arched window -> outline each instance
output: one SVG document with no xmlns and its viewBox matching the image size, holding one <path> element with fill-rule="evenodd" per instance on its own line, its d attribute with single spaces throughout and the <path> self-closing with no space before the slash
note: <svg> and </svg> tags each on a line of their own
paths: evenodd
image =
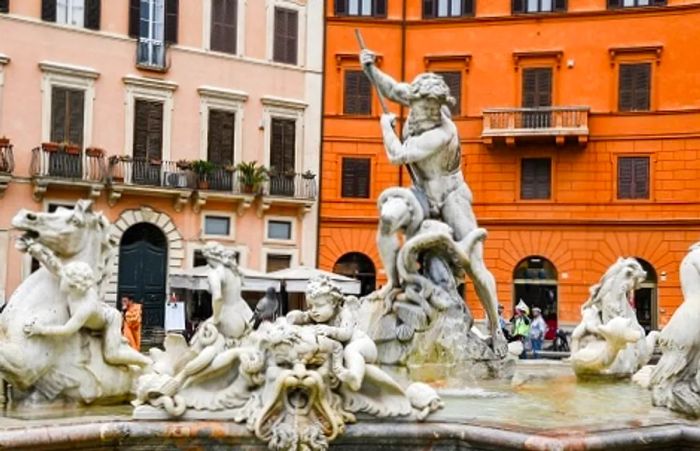
<svg viewBox="0 0 700 451">
<path fill-rule="evenodd" d="M 367 295 L 375 290 L 376 282 L 376 273 L 374 264 L 370 258 L 364 254 L 356 252 L 352 252 L 344 255 L 338 259 L 333 268 L 333 272 L 360 280 L 361 284 L 361 296 Z"/>
<path fill-rule="evenodd" d="M 521 300 L 530 307 L 530 313 L 534 307 L 539 307 L 549 328 L 545 339 L 554 339 L 558 325 L 558 301 L 557 284 L 558 274 L 555 266 L 546 258 L 539 256 L 530 256 L 517 263 L 513 273 L 513 307 Z"/>
<path fill-rule="evenodd" d="M 658 325 L 657 304 L 657 275 L 655 269 L 650 263 L 643 259 L 635 257 L 647 274 L 646 279 L 634 293 L 634 304 L 638 321 L 647 333 L 652 330 L 657 329 Z"/>
</svg>

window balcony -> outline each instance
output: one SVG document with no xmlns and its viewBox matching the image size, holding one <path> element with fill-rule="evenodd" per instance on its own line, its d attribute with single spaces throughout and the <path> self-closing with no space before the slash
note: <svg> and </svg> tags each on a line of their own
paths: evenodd
<svg viewBox="0 0 700 451">
<path fill-rule="evenodd" d="M 291 206 L 298 206 L 302 215 L 310 211 L 317 197 L 317 188 L 315 175 L 306 173 L 304 174 L 295 173 L 293 174 L 276 174 L 270 175 L 269 179 L 265 184 L 263 188 L 262 198 L 258 210 L 258 215 L 262 216 L 263 211 L 269 209 L 272 205 Z"/>
<path fill-rule="evenodd" d="M 136 66 L 140 69 L 161 72 L 167 72 L 169 65 L 167 50 L 167 46 L 165 42 L 142 37 L 138 39 L 136 50 Z"/>
<path fill-rule="evenodd" d="M 0 138 L 0 197 L 3 196 L 12 178 L 12 173 L 14 169 L 13 147 L 9 140 L 5 138 Z"/>
<path fill-rule="evenodd" d="M 507 145 L 512 146 L 517 142 L 530 141 L 553 141 L 558 145 L 564 145 L 567 140 L 574 140 L 581 145 L 585 145 L 589 135 L 588 123 L 589 107 L 577 106 L 567 107 L 510 108 L 497 108 L 485 109 L 483 113 L 483 124 L 482 139 L 485 144 L 492 145 L 497 141 L 504 141 Z"/>
<path fill-rule="evenodd" d="M 83 150 L 79 147 L 68 145 L 60 145 L 53 143 L 43 143 L 41 146 L 33 149 L 30 169 L 33 187 L 33 196 L 36 201 L 40 201 L 50 186 L 87 190 L 89 197 L 95 199 L 99 196 L 104 186 L 105 166 L 104 158 L 101 153 L 97 154 L 92 154 Z"/>
</svg>

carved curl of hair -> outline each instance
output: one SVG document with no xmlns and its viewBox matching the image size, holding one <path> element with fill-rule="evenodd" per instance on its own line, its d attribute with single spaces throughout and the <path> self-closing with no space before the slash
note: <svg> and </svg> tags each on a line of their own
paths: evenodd
<svg viewBox="0 0 700 451">
<path fill-rule="evenodd" d="M 208 242 L 202 249 L 202 255 L 208 260 L 214 260 L 224 265 L 238 275 L 240 275 L 236 261 L 236 253 L 225 248 L 221 244 L 214 242 Z"/>
<path fill-rule="evenodd" d="M 66 264 L 62 271 L 62 277 L 67 283 L 70 288 L 78 290 L 81 292 L 85 292 L 96 283 L 94 273 L 90 265 L 84 262 L 77 261 Z"/>
<path fill-rule="evenodd" d="M 339 287 L 327 276 L 321 275 L 311 279 L 308 283 L 306 293 L 308 301 L 312 303 L 314 299 L 323 296 L 329 296 L 336 305 L 338 305 L 342 303 L 344 299 Z"/>
<path fill-rule="evenodd" d="M 441 104 L 445 104 L 454 105 L 456 101 L 454 97 L 450 96 L 449 88 L 441 75 L 430 72 L 419 74 L 410 85 L 410 95 L 411 99 L 416 100 L 424 98 L 431 98 L 436 100 Z"/>
</svg>

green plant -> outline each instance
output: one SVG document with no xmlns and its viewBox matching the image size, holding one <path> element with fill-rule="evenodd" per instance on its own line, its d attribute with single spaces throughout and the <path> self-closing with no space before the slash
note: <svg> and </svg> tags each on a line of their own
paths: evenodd
<svg viewBox="0 0 700 451">
<path fill-rule="evenodd" d="M 256 161 L 250 162 L 241 162 L 236 167 L 240 184 L 244 187 L 244 191 L 251 192 L 257 192 L 260 190 L 261 184 L 268 180 L 268 170 L 262 165 L 258 166 Z"/>
<path fill-rule="evenodd" d="M 215 166 L 213 163 L 206 160 L 196 160 L 191 163 L 191 169 L 198 175 L 204 178 L 215 170 Z"/>
</svg>

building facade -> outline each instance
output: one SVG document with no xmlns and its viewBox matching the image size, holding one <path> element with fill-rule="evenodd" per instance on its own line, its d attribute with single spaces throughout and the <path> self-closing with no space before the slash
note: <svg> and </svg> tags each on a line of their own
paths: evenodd
<svg viewBox="0 0 700 451">
<path fill-rule="evenodd" d="M 499 298 L 508 313 L 519 299 L 541 307 L 551 325 L 572 325 L 580 320 L 580 306 L 588 298 L 588 289 L 620 255 L 638 258 L 649 274 L 634 300 L 641 323 L 649 329 L 664 325 L 682 300 L 678 276 L 679 263 L 690 245 L 700 239 L 700 67 L 692 43 L 700 39 L 700 1 L 686 0 L 327 0 L 320 244 L 320 267 L 363 277 L 368 288 L 386 281 L 374 243 L 377 218 L 376 199 L 384 188 L 410 182 L 406 172 L 389 164 L 383 148 L 378 120 L 382 107 L 360 70 L 354 29 L 360 29 L 368 46 L 378 54 L 378 67 L 398 80 L 411 80 L 422 71 L 442 73 L 457 102 L 451 113 L 461 135 L 464 174 L 474 194 L 474 208 L 479 224 L 490 231 L 485 243 L 485 261 L 497 280 Z M 468 283 L 466 300 L 478 317 L 484 315 Z M 403 124 L 408 110 L 392 104 L 390 108 Z"/>
<path fill-rule="evenodd" d="M 51 211 L 61 206 L 70 208 L 78 198 L 89 198 L 112 222 L 121 247 L 108 288 L 108 301 L 113 302 L 122 294 L 129 293 L 144 301 L 145 327 L 161 327 L 170 271 L 202 264 L 198 250 L 206 240 L 214 239 L 237 251 L 240 265 L 263 272 L 291 266 L 316 264 L 317 211 L 316 206 L 319 163 L 323 14 L 321 0 L 109 0 L 0 0 L 0 149 L 0 300 L 4 301 L 33 269 L 32 260 L 14 249 L 10 220 L 20 208 Z M 267 180 L 256 179 L 255 166 L 271 169 Z"/>
</svg>

